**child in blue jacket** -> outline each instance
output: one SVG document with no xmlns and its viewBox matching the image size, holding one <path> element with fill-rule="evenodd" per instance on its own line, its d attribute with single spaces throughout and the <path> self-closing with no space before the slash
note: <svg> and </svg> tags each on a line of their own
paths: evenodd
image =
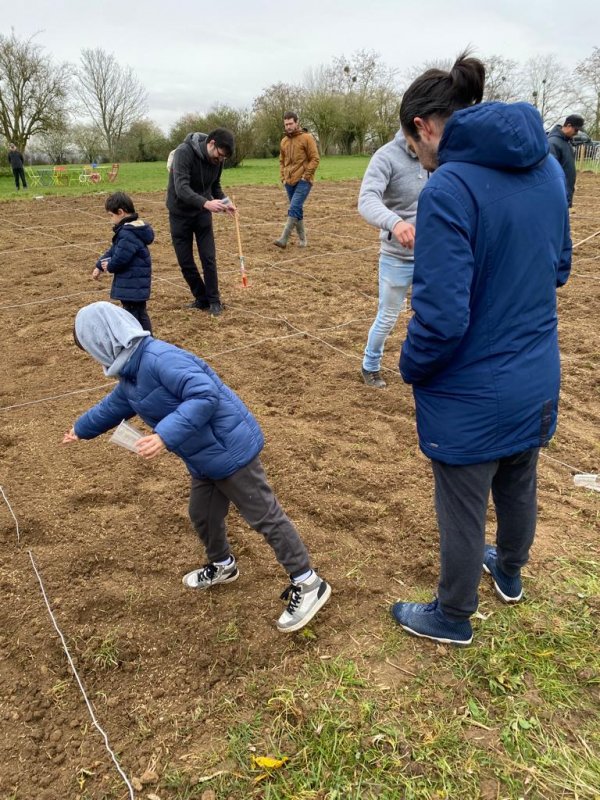
<svg viewBox="0 0 600 800">
<path fill-rule="evenodd" d="M 119 383 L 113 391 L 76 421 L 72 429 L 64 435 L 63 443 L 96 437 L 137 414 L 154 432 L 136 442 L 138 454 L 151 459 L 168 449 L 183 459 L 191 476 L 189 511 L 191 521 L 206 549 L 207 564 L 183 576 L 183 584 L 190 589 L 203 589 L 237 580 L 239 573 L 227 539 L 225 519 L 232 502 L 249 525 L 262 534 L 291 578 L 291 584 L 280 597 L 289 602 L 276 624 L 281 632 L 297 631 L 308 623 L 329 598 L 332 589 L 311 567 L 308 553 L 296 529 L 279 504 L 268 482 L 259 458 L 264 442 L 260 427 L 250 412 L 233 391 L 225 385 L 206 363 L 191 353 L 153 337 L 123 310 L 107 302 L 97 302 L 83 308 L 77 313 L 74 330 L 75 343 L 103 365 L 105 375 L 118 377 Z"/>
<path fill-rule="evenodd" d="M 122 302 L 123 307 L 139 321 L 143 329 L 152 333 L 152 326 L 146 307 L 146 303 L 150 296 L 151 284 L 151 258 L 148 246 L 154 241 L 154 233 L 151 226 L 138 218 L 131 198 L 123 192 L 116 192 L 106 197 L 105 208 L 114 224 L 113 228 L 114 234 L 111 247 L 98 260 L 92 274 L 93 279 L 98 279 L 105 271 L 114 275 L 110 297 Z"/>
</svg>

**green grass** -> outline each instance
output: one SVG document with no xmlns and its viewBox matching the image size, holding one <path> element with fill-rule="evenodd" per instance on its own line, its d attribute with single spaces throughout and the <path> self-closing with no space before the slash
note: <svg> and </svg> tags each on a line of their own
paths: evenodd
<svg viewBox="0 0 600 800">
<path fill-rule="evenodd" d="M 127 163 L 120 166 L 119 174 L 115 183 L 103 182 L 99 184 L 73 184 L 69 186 L 47 186 L 30 187 L 26 190 L 16 191 L 12 177 L 0 177 L 0 200 L 24 199 L 39 195 L 64 196 L 74 196 L 119 190 L 136 193 L 166 190 L 168 175 L 165 162 L 149 162 L 147 163 Z M 222 183 L 225 189 L 243 185 L 271 185 L 279 183 L 279 159 L 248 159 L 239 167 L 224 171 Z M 369 160 L 368 156 L 334 156 L 323 157 L 316 175 L 316 181 L 335 181 L 361 179 Z"/>
<path fill-rule="evenodd" d="M 379 652 L 367 659 L 340 657 L 331 659 L 305 658 L 298 672 L 282 675 L 277 686 L 269 686 L 270 675 L 255 674 L 245 685 L 245 693 L 222 699 L 217 717 L 228 727 L 221 754 L 206 753 L 200 772 L 174 764 L 167 767 L 162 783 L 177 800 L 199 799 L 209 786 L 218 796 L 268 800 L 450 800 L 485 797 L 502 800 L 570 798 L 600 800 L 600 713 L 598 703 L 600 676 L 597 611 L 600 603 L 599 562 L 557 560 L 555 572 L 545 583 L 528 577 L 526 588 L 532 597 L 518 607 L 505 607 L 486 593 L 473 647 L 458 651 L 410 639 L 390 622 L 388 635 Z M 413 678 L 386 681 L 386 686 L 368 679 L 368 663 L 391 656 L 398 665 L 407 651 L 423 659 Z M 252 755 L 290 759 L 280 769 L 264 770 L 253 763 Z"/>
</svg>

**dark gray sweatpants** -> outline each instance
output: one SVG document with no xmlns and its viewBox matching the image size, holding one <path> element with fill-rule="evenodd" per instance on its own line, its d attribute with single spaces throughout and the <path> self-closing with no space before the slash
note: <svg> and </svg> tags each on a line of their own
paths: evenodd
<svg viewBox="0 0 600 800">
<path fill-rule="evenodd" d="M 259 457 L 227 478 L 219 480 L 207 480 L 192 478 L 189 505 L 189 513 L 192 523 L 206 550 L 208 562 L 225 561 L 231 553 L 226 533 L 226 518 L 231 502 L 235 505 L 246 522 L 255 530 L 262 534 L 275 553 L 276 558 L 289 575 L 295 575 L 310 569 L 310 557 L 295 527 L 281 507 L 268 482 Z"/>
<path fill-rule="evenodd" d="M 438 596 L 442 609 L 452 620 L 466 619 L 476 611 L 478 603 L 478 587 L 482 572 L 487 507 L 491 489 L 497 520 L 496 542 L 499 568 L 509 576 L 515 576 L 528 561 L 529 551 L 535 536 L 537 512 L 537 464 L 539 449 L 535 448 L 506 458 L 478 464 L 455 466 L 431 460 L 435 482 L 435 502 L 440 538 L 440 578 L 438 588 Z"/>
</svg>

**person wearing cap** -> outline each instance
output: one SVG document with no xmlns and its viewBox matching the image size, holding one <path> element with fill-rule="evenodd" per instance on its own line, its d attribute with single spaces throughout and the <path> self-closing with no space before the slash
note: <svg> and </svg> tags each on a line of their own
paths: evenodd
<svg viewBox="0 0 600 800">
<path fill-rule="evenodd" d="M 572 202 L 575 189 L 576 177 L 575 152 L 572 143 L 572 138 L 584 127 L 584 119 L 579 115 L 574 114 L 567 116 L 563 125 L 558 124 L 554 126 L 548 135 L 549 152 L 558 160 L 565 174 L 566 185 L 569 208 L 572 207 Z"/>
<path fill-rule="evenodd" d="M 224 194 L 220 183 L 224 161 L 233 154 L 235 143 L 233 132 L 223 128 L 218 128 L 206 134 L 197 132 L 189 134 L 174 152 L 169 177 L 166 203 L 169 213 L 169 222 L 172 241 L 179 266 L 194 298 L 190 307 L 210 312 L 212 316 L 220 315 L 224 307 L 221 302 L 218 283 L 215 242 L 213 233 L 212 214 L 226 212 L 232 215 L 236 212 L 235 207 Z M 203 279 L 195 263 L 193 248 L 195 239 L 202 267 Z"/>
<path fill-rule="evenodd" d="M 14 143 L 9 143 L 8 160 L 13 173 L 14 178 L 17 191 L 20 191 L 20 181 L 25 190 L 27 187 L 24 169 L 24 161 L 22 153 L 19 151 Z"/>
</svg>

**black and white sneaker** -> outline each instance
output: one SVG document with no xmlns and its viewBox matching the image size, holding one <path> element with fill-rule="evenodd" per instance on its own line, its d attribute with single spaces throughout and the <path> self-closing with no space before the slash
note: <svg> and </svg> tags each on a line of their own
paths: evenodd
<svg viewBox="0 0 600 800">
<path fill-rule="evenodd" d="M 314 572 L 312 576 L 306 581 L 298 584 L 292 582 L 281 595 L 281 599 L 288 601 L 287 607 L 276 623 L 278 630 L 282 632 L 293 632 L 299 630 L 309 622 L 328 600 L 331 594 L 331 587 Z"/>
<path fill-rule="evenodd" d="M 193 589 L 205 589 L 221 583 L 230 583 L 238 579 L 239 575 L 235 559 L 232 557 L 231 563 L 226 565 L 219 565 L 212 563 L 205 564 L 204 566 L 185 575 L 182 580 L 184 585 L 188 588 Z"/>
</svg>

